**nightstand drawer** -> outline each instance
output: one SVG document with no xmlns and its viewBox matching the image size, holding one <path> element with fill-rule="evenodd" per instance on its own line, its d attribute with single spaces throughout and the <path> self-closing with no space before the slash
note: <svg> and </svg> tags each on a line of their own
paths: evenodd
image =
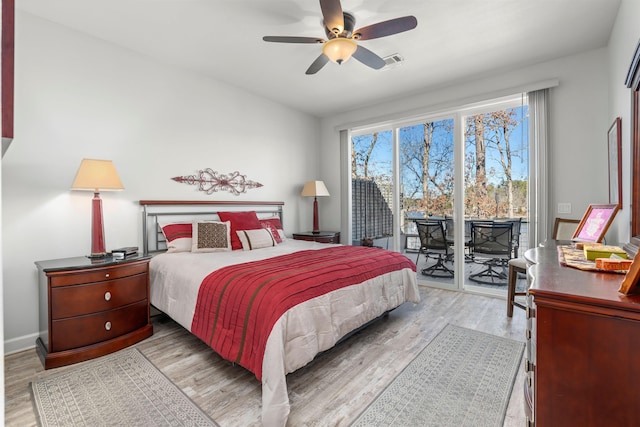
<svg viewBox="0 0 640 427">
<path fill-rule="evenodd" d="M 143 300 L 147 298 L 147 274 L 139 274 L 138 275 L 96 283 L 70 286 L 60 286 L 51 289 L 51 316 L 53 320 L 99 312 L 109 310 Z"/>
<path fill-rule="evenodd" d="M 148 321 L 148 302 L 146 300 L 113 310 L 90 315 L 52 321 L 51 328 L 51 337 L 52 347 L 51 351 L 56 352 L 78 348 L 115 338 L 144 326 Z"/>
<path fill-rule="evenodd" d="M 74 271 L 68 271 L 58 274 L 55 272 L 50 273 L 50 282 L 52 287 L 80 284 L 84 284 L 121 278 L 138 274 L 146 273 L 148 268 L 147 261 L 142 263 L 119 265 L 114 265 L 109 267 L 85 269 Z"/>
</svg>

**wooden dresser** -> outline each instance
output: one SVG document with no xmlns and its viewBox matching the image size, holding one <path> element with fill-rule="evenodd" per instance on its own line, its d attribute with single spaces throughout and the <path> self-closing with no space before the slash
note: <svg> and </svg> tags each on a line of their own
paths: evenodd
<svg viewBox="0 0 640 427">
<path fill-rule="evenodd" d="M 109 258 L 94 260 L 84 257 L 71 258 L 36 262 L 39 272 L 39 307 L 40 311 L 39 336 L 36 341 L 36 350 L 46 369 L 62 366 L 101 356 L 124 348 L 152 335 L 153 331 L 150 318 L 148 265 L 149 257 L 137 256 L 121 260 Z"/>
<path fill-rule="evenodd" d="M 640 426 L 640 296 L 626 296 L 616 292 L 625 276 L 611 273 L 588 272 L 559 265 L 557 253 L 557 244 L 553 242 L 545 246 L 527 251 L 525 257 L 532 265 L 529 269 L 530 286 L 527 298 L 527 343 L 525 366 L 527 377 L 525 381 L 525 403 L 529 424 L 539 427 L 576 426 Z"/>
</svg>

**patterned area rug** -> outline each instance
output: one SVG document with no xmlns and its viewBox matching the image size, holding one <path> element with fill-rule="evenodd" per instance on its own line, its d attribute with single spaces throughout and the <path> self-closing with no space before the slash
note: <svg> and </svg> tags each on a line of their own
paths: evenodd
<svg viewBox="0 0 640 427">
<path fill-rule="evenodd" d="M 520 365 L 524 343 L 448 324 L 368 407 L 352 425 L 361 427 L 382 426 L 456 426 L 472 426 L 477 427 L 502 426 L 516 375 Z"/>
<path fill-rule="evenodd" d="M 134 347 L 87 363 L 79 367 L 60 374 L 34 381 L 31 385 L 40 425 L 47 426 L 218 426 L 204 413 L 176 386 Z"/>
</svg>

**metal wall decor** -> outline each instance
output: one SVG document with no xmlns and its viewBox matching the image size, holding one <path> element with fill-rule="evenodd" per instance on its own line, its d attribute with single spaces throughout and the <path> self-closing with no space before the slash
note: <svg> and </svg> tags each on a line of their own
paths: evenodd
<svg viewBox="0 0 640 427">
<path fill-rule="evenodd" d="M 208 168 L 198 171 L 198 175 L 192 175 L 173 177 L 172 180 L 193 185 L 198 185 L 198 190 L 210 194 L 220 191 L 227 191 L 237 196 L 245 192 L 249 189 L 262 187 L 263 185 L 260 183 L 246 179 L 246 175 L 242 175 L 237 171 L 227 174 L 221 174 Z"/>
</svg>

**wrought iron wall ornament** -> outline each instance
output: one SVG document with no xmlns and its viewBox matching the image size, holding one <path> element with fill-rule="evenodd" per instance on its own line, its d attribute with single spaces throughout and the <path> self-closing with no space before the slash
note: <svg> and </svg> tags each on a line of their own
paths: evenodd
<svg viewBox="0 0 640 427">
<path fill-rule="evenodd" d="M 227 174 L 221 174 L 209 168 L 199 171 L 197 175 L 192 175 L 173 177 L 172 180 L 193 185 L 198 185 L 198 190 L 210 194 L 220 191 L 227 191 L 237 196 L 245 192 L 249 189 L 262 187 L 263 185 L 260 183 L 246 179 L 246 175 L 242 175 L 237 171 Z"/>
</svg>

